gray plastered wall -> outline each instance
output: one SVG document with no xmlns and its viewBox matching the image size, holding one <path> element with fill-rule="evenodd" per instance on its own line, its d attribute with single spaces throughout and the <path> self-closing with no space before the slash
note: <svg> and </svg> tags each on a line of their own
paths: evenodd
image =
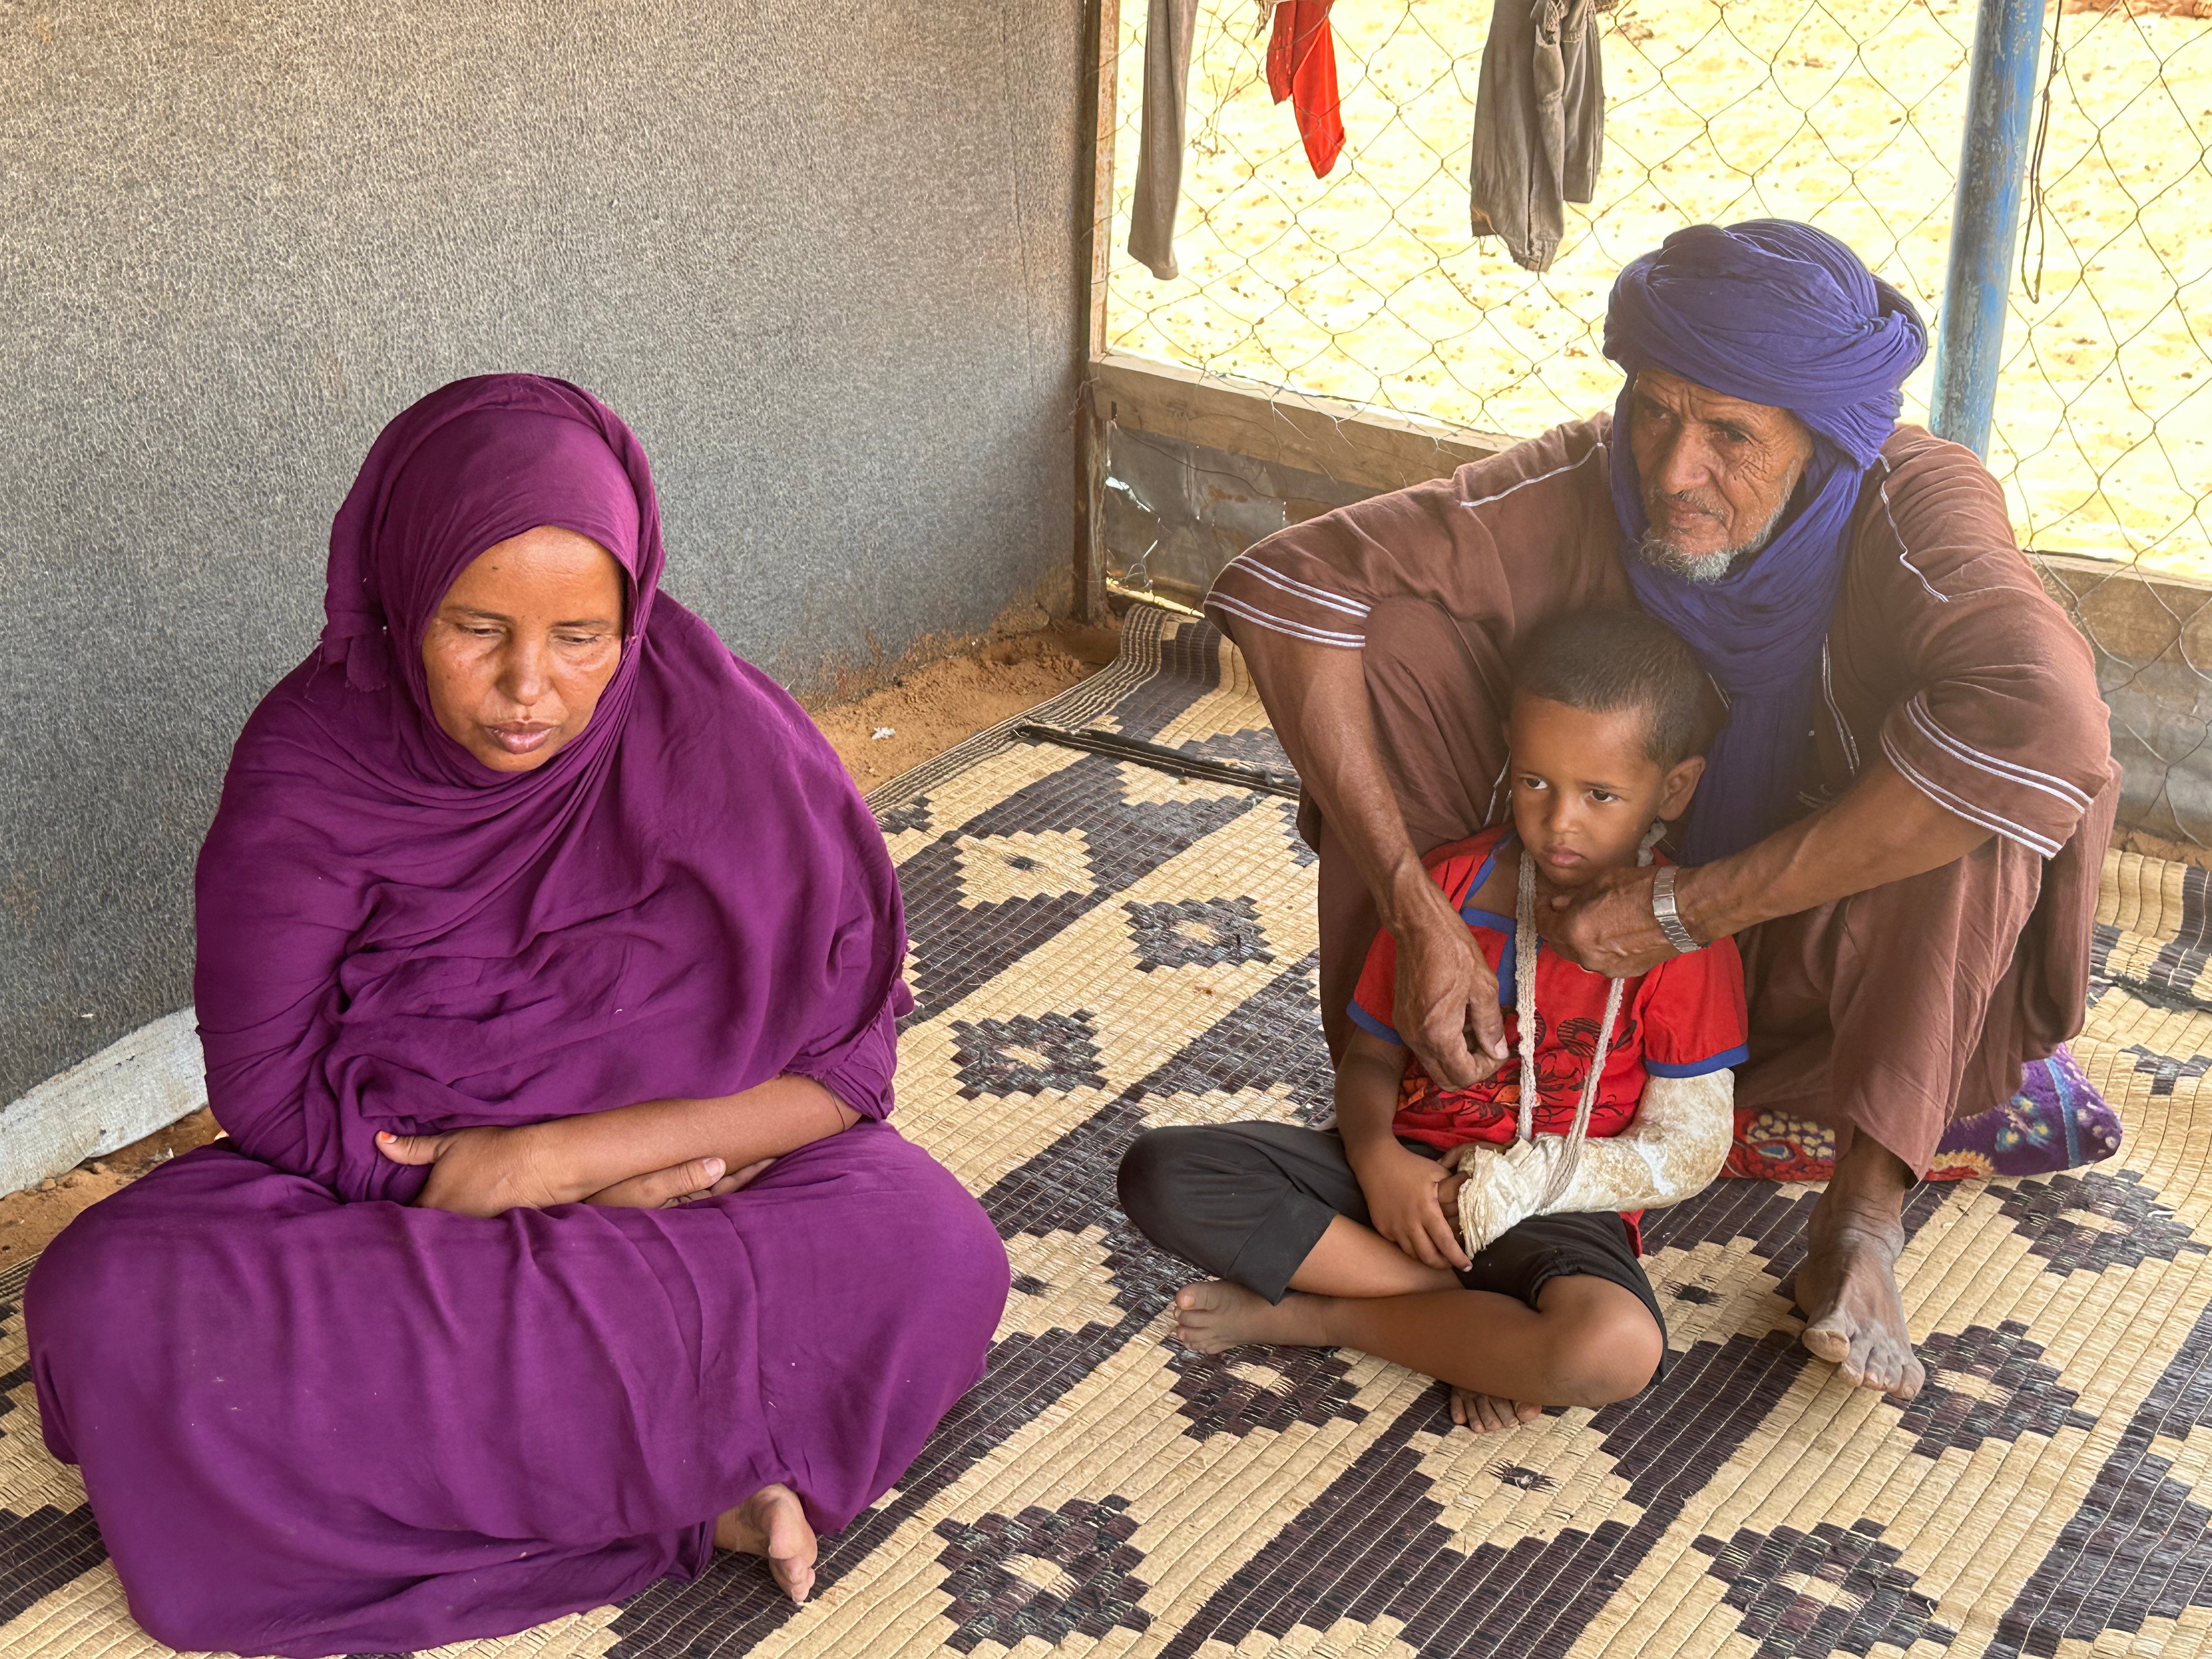
<svg viewBox="0 0 2212 1659">
<path fill-rule="evenodd" d="M 1077 244 L 1082 7 L 1024 0 L 891 6 L 844 0 L 690 5 L 304 0 L 0 0 L 0 1102 L 187 1000 L 191 867 L 234 736 L 255 701 L 314 641 L 329 518 L 381 422 L 447 379 L 505 368 L 562 374 L 601 393 L 636 427 L 655 465 L 671 550 L 668 589 L 712 620 L 734 647 L 793 684 L 940 630 L 970 629 L 1064 568 L 1069 535 L 1068 430 L 1081 318 Z"/>
</svg>

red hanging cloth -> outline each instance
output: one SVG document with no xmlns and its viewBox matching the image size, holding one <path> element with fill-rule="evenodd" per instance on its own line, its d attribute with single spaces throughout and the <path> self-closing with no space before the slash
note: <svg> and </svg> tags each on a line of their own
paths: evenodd
<svg viewBox="0 0 2212 1659">
<path fill-rule="evenodd" d="M 1328 15 L 1334 0 L 1284 0 L 1274 8 L 1267 63 L 1269 88 L 1275 103 L 1291 98 L 1307 156 L 1317 177 L 1327 177 L 1341 151 L 1346 134 L 1340 118 L 1334 46 Z"/>
</svg>

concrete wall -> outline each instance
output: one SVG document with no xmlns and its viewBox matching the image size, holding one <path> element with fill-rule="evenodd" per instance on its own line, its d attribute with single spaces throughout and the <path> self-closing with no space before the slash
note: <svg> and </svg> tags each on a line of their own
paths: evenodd
<svg viewBox="0 0 2212 1659">
<path fill-rule="evenodd" d="M 404 403 L 452 377 L 504 368 L 559 374 L 599 391 L 636 426 L 657 467 L 671 549 L 670 589 L 787 681 L 939 629 L 971 627 L 1065 564 L 1069 520 L 1067 429 L 1079 313 L 1076 246 L 1081 5 L 1035 0 L 774 0 L 541 4 L 514 0 L 0 0 L 0 1102 L 186 1000 L 191 954 L 188 874 L 234 735 L 254 701 L 314 640 L 328 520 L 374 431 Z"/>
</svg>

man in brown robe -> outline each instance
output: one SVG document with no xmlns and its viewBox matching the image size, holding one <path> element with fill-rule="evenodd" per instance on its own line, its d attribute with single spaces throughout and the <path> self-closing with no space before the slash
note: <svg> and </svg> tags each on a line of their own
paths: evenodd
<svg viewBox="0 0 2212 1659">
<path fill-rule="evenodd" d="M 1560 608 L 1652 600 L 1661 570 L 1692 607 L 1729 593 L 1804 533 L 1842 465 L 1826 627 L 1760 784 L 1784 809 L 1737 831 L 1725 856 L 1685 859 L 1670 918 L 1656 914 L 1654 870 L 1621 871 L 1579 901 L 1554 901 L 1545 937 L 1593 972 L 1641 974 L 1682 945 L 1734 934 L 1745 955 L 1751 1000 L 1751 1061 L 1736 1076 L 1736 1102 L 1830 1123 L 1839 1147 L 1835 1175 L 1813 1212 L 1797 1291 L 1807 1347 L 1860 1384 L 1909 1398 L 1923 1383 L 1895 1279 L 1904 1199 L 1952 1120 L 1988 1109 L 2083 1021 L 2095 893 L 2119 784 L 2089 651 L 2019 552 L 1999 487 L 1972 453 L 1895 422 L 1894 388 L 1920 355 L 1911 342 L 1864 455 L 1840 463 L 1787 386 L 1799 356 L 1808 384 L 1840 364 L 1883 317 L 1843 300 L 1781 327 L 1808 290 L 1796 265 L 1772 264 L 1780 297 L 1759 291 L 1768 252 L 1832 244 L 1844 276 L 1864 267 L 1819 232 L 1760 222 L 1680 234 L 1623 276 L 1675 276 L 1687 321 L 1629 340 L 1617 287 L 1607 349 L 1630 373 L 1615 414 L 1569 424 L 1442 479 L 1354 504 L 1268 538 L 1224 571 L 1206 606 L 1239 645 L 1305 788 L 1300 826 L 1319 854 L 1322 1011 L 1333 1052 L 1341 1045 L 1348 999 L 1378 923 L 1398 939 L 1401 1030 L 1434 1078 L 1465 1087 L 1506 1058 L 1494 979 L 1458 918 L 1423 872 L 1419 854 L 1498 821 L 1504 812 L 1506 662 L 1520 634 Z M 1727 695 L 1726 617 L 1718 640 L 1684 629 Z M 1734 313 L 1768 314 L 1715 346 L 1692 324 L 1724 335 Z M 1756 714 L 1748 694 L 1731 698 L 1732 726 Z"/>
</svg>

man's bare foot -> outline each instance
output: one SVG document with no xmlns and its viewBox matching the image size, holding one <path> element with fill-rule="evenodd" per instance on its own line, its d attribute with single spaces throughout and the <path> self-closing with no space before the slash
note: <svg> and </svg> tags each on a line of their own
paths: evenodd
<svg viewBox="0 0 2212 1659">
<path fill-rule="evenodd" d="M 1536 1420 L 1542 1413 L 1540 1405 L 1506 1400 L 1452 1386 L 1449 1390 L 1454 1424 L 1469 1428 L 1479 1434 L 1503 1431 Z"/>
<path fill-rule="evenodd" d="M 814 1586 L 817 1540 L 796 1495 L 787 1486 L 774 1484 L 763 1486 L 744 1503 L 719 1516 L 714 1534 L 714 1547 L 723 1550 L 765 1557 L 776 1581 L 795 1603 L 803 1603 Z"/>
<path fill-rule="evenodd" d="M 1860 1136 L 1837 1167 L 1836 1176 L 1808 1220 L 1808 1258 L 1797 1275 L 1796 1297 L 1808 1320 L 1800 1340 L 1816 1357 L 1838 1365 L 1847 1381 L 1905 1400 L 1917 1395 L 1925 1381 L 1924 1367 L 1914 1354 L 1894 1270 L 1905 1243 L 1900 1206 L 1911 1177 L 1904 1164 L 1869 1137 Z"/>
<path fill-rule="evenodd" d="M 1175 1297 L 1177 1339 L 1187 1347 L 1204 1353 L 1218 1353 L 1237 1346 L 1276 1343 L 1325 1346 L 1327 1339 L 1317 1330 L 1312 1314 L 1316 1298 L 1291 1292 L 1279 1304 L 1271 1304 L 1257 1294 L 1235 1284 L 1217 1280 L 1187 1285 Z"/>
</svg>

